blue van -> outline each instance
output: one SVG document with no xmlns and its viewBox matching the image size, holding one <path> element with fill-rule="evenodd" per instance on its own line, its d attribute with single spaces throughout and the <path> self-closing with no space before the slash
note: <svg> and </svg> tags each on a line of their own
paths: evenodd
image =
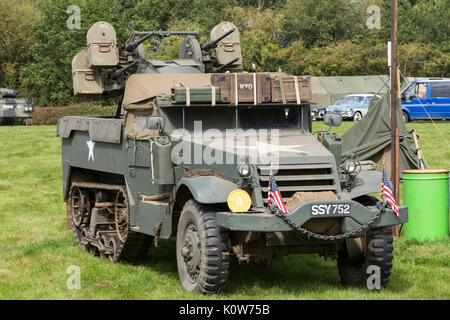
<svg viewBox="0 0 450 320">
<path fill-rule="evenodd" d="M 450 79 L 445 80 L 416 80 L 411 82 L 402 92 L 402 103 L 403 117 L 405 122 L 421 119 L 450 119 Z"/>
</svg>

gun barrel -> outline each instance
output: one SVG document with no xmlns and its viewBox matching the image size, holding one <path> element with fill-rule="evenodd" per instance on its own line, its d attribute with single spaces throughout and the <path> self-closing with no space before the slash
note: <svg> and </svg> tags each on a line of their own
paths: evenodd
<svg viewBox="0 0 450 320">
<path fill-rule="evenodd" d="M 218 38 L 208 43 L 202 45 L 201 48 L 201 49 L 206 51 L 216 47 L 218 43 L 236 30 L 237 29 L 233 28 Z"/>
<path fill-rule="evenodd" d="M 140 62 L 140 60 L 137 60 L 132 63 L 118 70 L 114 71 L 110 73 L 108 73 L 107 78 L 113 80 L 115 80 L 119 78 L 121 74 L 122 74 L 126 71 L 130 69 L 134 66 Z"/>
<path fill-rule="evenodd" d="M 212 73 L 218 73 L 230 66 L 241 59 L 239 57 L 238 58 L 237 56 L 236 58 L 230 61 L 224 65 L 221 66 L 213 70 Z"/>
<path fill-rule="evenodd" d="M 154 32 L 152 32 L 147 34 L 141 38 L 130 43 L 125 45 L 125 50 L 128 52 L 130 52 L 134 50 L 142 43 L 153 35 L 154 35 Z"/>
</svg>

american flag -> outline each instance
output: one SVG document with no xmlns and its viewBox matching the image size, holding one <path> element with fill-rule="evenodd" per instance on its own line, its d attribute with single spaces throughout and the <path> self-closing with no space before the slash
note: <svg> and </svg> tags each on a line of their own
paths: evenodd
<svg viewBox="0 0 450 320">
<path fill-rule="evenodd" d="M 385 198 L 391 207 L 398 217 L 400 216 L 399 210 L 395 201 L 392 190 L 393 190 L 393 186 L 391 182 L 388 178 L 386 174 L 385 168 L 383 166 L 383 172 L 381 186 L 380 196 Z"/>
<path fill-rule="evenodd" d="M 284 202 L 276 182 L 274 178 L 271 169 L 270 174 L 269 182 L 268 195 L 268 205 L 269 209 L 271 206 L 272 200 L 274 205 L 274 206 L 280 209 L 283 213 L 287 213 L 287 210 L 284 204 Z"/>
</svg>

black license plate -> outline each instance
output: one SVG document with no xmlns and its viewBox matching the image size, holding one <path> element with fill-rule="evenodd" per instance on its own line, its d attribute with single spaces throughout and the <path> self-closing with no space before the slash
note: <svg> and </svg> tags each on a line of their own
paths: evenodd
<svg viewBox="0 0 450 320">
<path fill-rule="evenodd" d="M 336 203 L 332 204 L 314 204 L 310 206 L 310 212 L 311 216 L 317 217 L 318 216 L 329 216 L 350 215 L 351 213 L 351 205 L 347 203 L 341 203 L 337 204 Z"/>
</svg>

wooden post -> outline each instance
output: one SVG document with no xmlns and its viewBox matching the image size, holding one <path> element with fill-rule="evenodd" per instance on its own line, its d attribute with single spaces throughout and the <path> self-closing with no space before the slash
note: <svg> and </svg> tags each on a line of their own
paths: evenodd
<svg viewBox="0 0 450 320">
<path fill-rule="evenodd" d="M 397 58 L 397 44 L 398 22 L 398 0 L 391 0 L 391 55 L 390 59 L 391 65 L 391 90 L 390 94 L 391 100 L 391 178 L 393 181 L 394 190 L 393 191 L 395 200 L 398 205 L 399 202 L 399 137 L 397 125 L 397 101 L 398 97 L 397 88 L 398 83 Z M 394 231 L 394 235 L 398 235 L 398 225 Z"/>
<path fill-rule="evenodd" d="M 420 148 L 417 137 L 415 130 L 412 130 L 412 133 L 413 139 L 416 149 L 419 162 L 419 166 L 421 170 L 425 169 L 423 159 Z"/>
</svg>

